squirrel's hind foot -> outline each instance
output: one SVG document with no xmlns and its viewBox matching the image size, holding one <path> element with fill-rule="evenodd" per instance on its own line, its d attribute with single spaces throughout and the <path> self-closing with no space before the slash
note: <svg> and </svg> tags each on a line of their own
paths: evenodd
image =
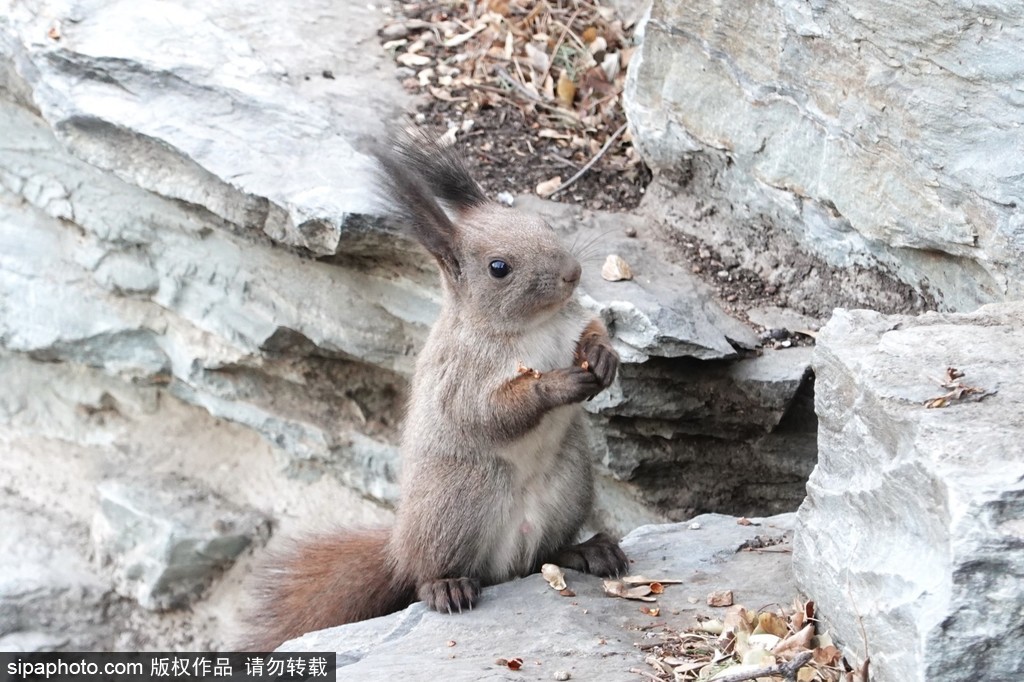
<svg viewBox="0 0 1024 682">
<path fill-rule="evenodd" d="M 419 599 L 432 609 L 439 612 L 446 612 L 450 614 L 456 611 L 471 610 L 478 599 L 481 591 L 480 582 L 476 579 L 463 577 L 452 579 L 440 579 L 424 582 L 419 585 L 417 591 Z"/>
<path fill-rule="evenodd" d="M 598 533 L 590 539 L 582 543 L 568 547 L 558 552 L 553 562 L 562 567 L 569 568 L 586 573 L 603 577 L 615 577 L 628 573 L 629 561 L 616 540 L 604 533 Z"/>
</svg>

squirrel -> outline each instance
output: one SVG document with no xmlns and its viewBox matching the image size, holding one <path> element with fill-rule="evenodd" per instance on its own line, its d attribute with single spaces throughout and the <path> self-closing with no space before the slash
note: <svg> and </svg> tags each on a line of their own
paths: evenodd
<svg viewBox="0 0 1024 682">
<path fill-rule="evenodd" d="M 577 535 L 592 509 L 593 479 L 581 404 L 612 384 L 620 362 L 602 322 L 584 310 L 575 296 L 582 266 L 543 220 L 486 199 L 454 148 L 408 134 L 389 149 L 376 149 L 379 184 L 401 221 L 438 263 L 443 291 L 441 312 L 416 360 L 401 441 L 400 497 L 392 529 L 343 530 L 332 536 L 307 539 L 272 560 L 260 579 L 247 649 L 266 652 L 305 632 L 390 614 L 418 600 L 437 611 L 451 613 L 473 608 L 484 587 L 534 573 L 546 562 L 600 576 L 616 576 L 626 571 L 629 561 L 614 539 L 602 533 L 576 545 Z"/>
</svg>

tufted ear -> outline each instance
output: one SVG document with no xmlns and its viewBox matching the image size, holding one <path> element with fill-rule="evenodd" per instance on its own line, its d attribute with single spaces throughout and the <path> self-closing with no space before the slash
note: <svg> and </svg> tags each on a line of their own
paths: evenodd
<svg viewBox="0 0 1024 682">
<path fill-rule="evenodd" d="M 450 201 L 458 208 L 467 208 L 485 200 L 481 192 L 464 167 L 451 150 L 447 150 L 421 136 L 403 135 L 393 148 L 379 147 L 373 151 L 379 165 L 378 182 L 383 193 L 392 200 L 392 209 L 414 236 L 437 260 L 443 271 L 454 280 L 460 279 L 461 267 L 457 254 L 458 231 L 438 202 L 437 196 Z"/>
<path fill-rule="evenodd" d="M 448 202 L 458 210 L 463 210 L 484 204 L 487 200 L 481 188 L 471 176 L 462 157 L 453 145 L 446 145 L 425 135 L 421 132 L 406 132 L 400 136 L 396 146 L 396 152 L 412 171 L 423 178 L 434 195 Z"/>
</svg>

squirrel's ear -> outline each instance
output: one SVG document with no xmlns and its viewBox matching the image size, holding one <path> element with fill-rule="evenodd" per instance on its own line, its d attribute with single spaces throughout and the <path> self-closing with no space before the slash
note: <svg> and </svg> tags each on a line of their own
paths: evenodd
<svg viewBox="0 0 1024 682">
<path fill-rule="evenodd" d="M 391 208 L 416 238 L 437 260 L 442 269 L 454 279 L 460 279 L 461 269 L 456 253 L 457 229 L 437 201 L 428 178 L 411 158 L 420 153 L 403 143 L 393 149 L 378 146 L 373 153 L 379 163 L 378 184 L 384 195 L 392 201 Z"/>
<path fill-rule="evenodd" d="M 432 193 L 437 197 L 449 203 L 458 210 L 464 210 L 484 204 L 487 200 L 481 188 L 472 178 L 461 156 L 452 144 L 445 145 L 419 131 L 407 131 L 397 137 L 395 152 L 410 169 L 424 180 Z"/>
</svg>

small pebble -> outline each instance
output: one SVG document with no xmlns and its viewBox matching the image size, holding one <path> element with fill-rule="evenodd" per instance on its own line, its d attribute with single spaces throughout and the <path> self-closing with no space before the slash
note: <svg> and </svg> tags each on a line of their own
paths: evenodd
<svg viewBox="0 0 1024 682">
<path fill-rule="evenodd" d="M 700 523 L 698 522 L 693 522 L 687 527 L 691 530 L 698 530 L 702 527 Z"/>
<path fill-rule="evenodd" d="M 512 194 L 506 191 L 502 191 L 497 194 L 496 199 L 498 202 L 506 206 L 512 206 L 514 202 L 514 198 Z"/>
<path fill-rule="evenodd" d="M 553 676 L 553 680 L 561 681 L 563 682 L 571 679 L 571 674 L 567 671 L 560 671 L 555 672 Z"/>
<path fill-rule="evenodd" d="M 323 78 L 333 80 L 336 78 L 331 70 L 323 70 L 322 75 Z"/>
<path fill-rule="evenodd" d="M 635 238 L 637 235 L 637 230 L 633 227 L 627 227 L 625 230 L 625 235 L 629 238 Z"/>
</svg>

